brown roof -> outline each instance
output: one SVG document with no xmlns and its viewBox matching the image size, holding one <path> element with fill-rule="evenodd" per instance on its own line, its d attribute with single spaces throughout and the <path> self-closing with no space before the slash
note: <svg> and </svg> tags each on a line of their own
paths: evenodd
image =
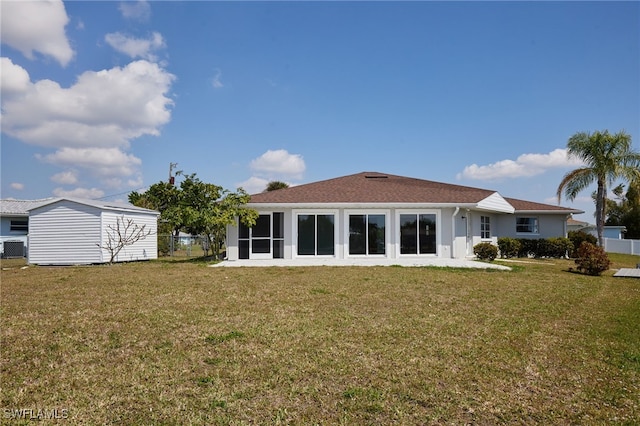
<svg viewBox="0 0 640 426">
<path fill-rule="evenodd" d="M 251 196 L 251 203 L 422 203 L 476 203 L 492 195 L 495 191 L 442 183 L 375 172 L 364 172 L 356 174 L 257 194 Z"/>
<path fill-rule="evenodd" d="M 431 181 L 375 172 L 362 172 L 355 174 L 301 185 L 252 195 L 250 203 L 260 204 L 347 203 L 418 203 L 451 204 L 476 204 L 497 192 L 496 191 Z M 537 211 L 580 212 L 563 207 L 509 198 L 504 199 L 518 211 Z"/>
<path fill-rule="evenodd" d="M 504 197 L 506 201 L 514 207 L 517 213 L 519 211 L 552 211 L 572 213 L 583 213 L 583 211 L 560 206 L 557 205 L 547 204 L 522 200 L 512 198 Z"/>
</svg>

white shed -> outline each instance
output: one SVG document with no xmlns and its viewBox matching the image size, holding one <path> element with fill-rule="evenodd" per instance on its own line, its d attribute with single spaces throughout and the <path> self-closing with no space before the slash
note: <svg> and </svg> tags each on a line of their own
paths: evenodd
<svg viewBox="0 0 640 426">
<path fill-rule="evenodd" d="M 131 235 L 132 231 L 144 227 L 144 236 L 134 243 L 123 247 L 114 260 L 118 262 L 157 259 L 157 220 L 160 213 L 156 211 L 140 208 L 129 204 L 70 198 L 56 198 L 29 210 L 28 260 L 29 264 L 52 265 L 68 265 L 106 263 L 111 260 L 111 251 L 105 248 L 116 236 L 118 228 L 122 234 L 125 227 L 129 225 L 128 234 Z"/>
</svg>

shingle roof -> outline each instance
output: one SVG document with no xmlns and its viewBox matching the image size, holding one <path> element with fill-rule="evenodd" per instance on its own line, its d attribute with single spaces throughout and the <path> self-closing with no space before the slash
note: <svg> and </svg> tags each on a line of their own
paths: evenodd
<svg viewBox="0 0 640 426">
<path fill-rule="evenodd" d="M 251 203 L 444 203 L 476 203 L 492 195 L 495 191 L 449 184 L 376 172 L 363 172 L 360 173 L 268 192 L 259 193 L 251 196 Z"/>
<path fill-rule="evenodd" d="M 295 204 L 382 203 L 406 203 L 445 204 L 477 204 L 496 193 L 496 191 L 387 174 L 376 172 L 363 172 L 355 174 L 301 185 L 252 195 L 250 204 Z M 517 210 L 561 211 L 572 212 L 578 211 L 557 206 L 505 198 Z"/>
<path fill-rule="evenodd" d="M 52 198 L 45 198 L 47 199 L 30 200 L 26 200 L 6 199 L 0 200 L 0 214 L 8 216 L 12 215 L 15 216 L 28 216 L 28 210 L 48 202 L 52 200 Z"/>
<path fill-rule="evenodd" d="M 533 211 L 566 212 L 567 214 L 572 213 L 584 213 L 583 211 L 560 206 L 535 202 L 528 201 L 505 197 L 505 200 L 515 208 L 516 212 L 523 211 Z"/>
</svg>

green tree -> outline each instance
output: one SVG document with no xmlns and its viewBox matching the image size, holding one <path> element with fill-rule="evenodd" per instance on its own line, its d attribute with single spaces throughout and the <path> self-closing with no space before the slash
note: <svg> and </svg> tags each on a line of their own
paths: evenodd
<svg viewBox="0 0 640 426">
<path fill-rule="evenodd" d="M 558 202 L 560 202 L 563 192 L 568 200 L 574 200 L 578 194 L 595 182 L 597 186 L 595 203 L 596 207 L 595 211 L 598 242 L 602 246 L 604 242 L 603 233 L 606 211 L 607 188 L 619 179 L 634 181 L 640 177 L 640 153 L 632 151 L 631 136 L 623 131 L 613 134 L 606 130 L 592 133 L 584 132 L 577 133 L 570 137 L 567 144 L 567 149 L 569 157 L 581 159 L 584 166 L 570 172 L 564 176 L 557 190 Z"/>
<path fill-rule="evenodd" d="M 628 187 L 626 193 L 624 191 L 624 185 L 622 184 L 617 187 L 612 191 L 616 196 L 617 200 L 607 199 L 607 216 L 605 224 L 608 225 L 625 226 L 626 230 L 625 237 L 631 239 L 640 239 L 640 179 L 639 181 L 631 182 Z"/>
<path fill-rule="evenodd" d="M 266 189 L 262 192 L 267 192 L 276 190 L 281 189 L 289 188 L 289 186 L 287 183 L 280 181 L 272 181 L 268 183 Z"/>
<path fill-rule="evenodd" d="M 180 230 L 194 235 L 204 235 L 215 257 L 218 258 L 225 241 L 227 226 L 236 224 L 236 218 L 249 227 L 253 226 L 258 216 L 258 211 L 245 207 L 250 200 L 250 196 L 241 187 L 235 192 L 228 191 L 219 186 L 201 181 L 195 173 L 187 175 L 179 171 L 175 175 L 183 177 L 179 187 L 165 182 L 159 182 L 153 185 L 144 193 L 132 192 L 129 196 L 129 200 L 132 204 L 143 207 L 155 209 L 161 212 L 160 222 L 168 225 L 176 235 Z"/>
</svg>

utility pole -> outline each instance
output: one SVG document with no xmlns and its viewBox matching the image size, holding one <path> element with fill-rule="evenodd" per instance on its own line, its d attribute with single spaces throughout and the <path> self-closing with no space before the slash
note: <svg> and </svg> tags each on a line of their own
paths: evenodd
<svg viewBox="0 0 640 426">
<path fill-rule="evenodd" d="M 170 161 L 169 179 L 169 183 L 172 185 L 174 185 L 175 181 L 175 179 L 173 175 L 173 170 L 177 165 L 179 163 L 171 163 Z"/>
</svg>

